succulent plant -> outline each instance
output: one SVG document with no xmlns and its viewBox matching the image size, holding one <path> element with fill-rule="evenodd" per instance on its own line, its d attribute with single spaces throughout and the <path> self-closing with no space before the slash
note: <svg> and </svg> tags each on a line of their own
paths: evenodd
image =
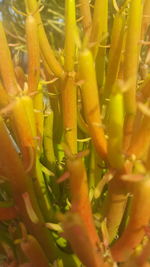
<svg viewBox="0 0 150 267">
<path fill-rule="evenodd" d="M 0 44 L 0 256 L 1 266 L 8 267 L 18 266 L 39 267 L 53 266 L 64 267 L 77 267 L 81 266 L 94 267 L 109 267 L 113 266 L 132 267 L 143 267 L 150 266 L 150 231 L 149 227 L 150 219 L 150 60 L 150 0 L 102 0 L 90 1 L 86 0 L 44 1 L 31 0 L 19 1 L 7 1 L 1 1 Z"/>
</svg>

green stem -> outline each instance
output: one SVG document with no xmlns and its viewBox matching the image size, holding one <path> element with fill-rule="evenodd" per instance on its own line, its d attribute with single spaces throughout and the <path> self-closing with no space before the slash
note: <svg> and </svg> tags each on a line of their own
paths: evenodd
<svg viewBox="0 0 150 267">
<path fill-rule="evenodd" d="M 107 26 L 108 20 L 108 0 L 102 0 L 104 1 L 98 0 L 96 0 L 95 3 L 94 7 L 94 11 L 92 25 L 90 41 L 94 45 L 92 49 L 93 57 L 96 58 L 99 49 L 99 45 L 102 44 L 106 45 L 106 40 L 105 42 L 103 41 L 107 39 L 107 30 L 108 24 Z"/>
<path fill-rule="evenodd" d="M 125 49 L 124 60 L 124 79 L 125 83 L 129 82 L 130 85 L 128 91 L 126 91 L 124 95 L 125 109 L 126 115 L 124 129 L 124 136 L 125 134 L 124 143 L 124 147 L 125 151 L 128 148 L 130 141 L 132 133 L 133 128 L 133 124 L 136 110 L 136 87 L 137 77 L 138 65 L 140 46 L 141 29 L 142 19 L 143 1 L 141 0 L 132 0 L 130 5 L 129 12 L 127 27 L 127 32 Z"/>
<path fill-rule="evenodd" d="M 118 75 L 120 64 L 122 54 L 124 37 L 125 31 L 125 16 L 121 13 L 117 13 L 114 19 L 113 27 L 111 37 L 111 45 L 109 53 L 108 66 L 107 72 L 106 81 L 104 89 L 104 98 L 105 100 L 110 97 L 114 83 L 115 83 Z"/>
</svg>

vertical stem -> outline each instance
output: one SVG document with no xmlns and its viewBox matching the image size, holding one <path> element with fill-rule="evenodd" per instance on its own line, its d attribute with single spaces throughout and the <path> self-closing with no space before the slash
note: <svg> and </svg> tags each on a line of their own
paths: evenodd
<svg viewBox="0 0 150 267">
<path fill-rule="evenodd" d="M 75 4 L 75 0 L 66 0 L 65 3 L 65 39 L 64 58 L 64 63 L 65 71 L 70 72 L 72 72 L 74 69 L 75 49 L 75 39 L 76 21 Z"/>
<path fill-rule="evenodd" d="M 38 10 L 39 6 L 38 8 L 37 0 L 25 0 L 27 11 L 28 9 L 31 13 L 35 13 L 35 15 L 34 15 L 37 21 L 38 26 L 38 30 L 39 40 L 41 52 L 43 55 L 43 56 L 48 64 L 53 73 L 58 77 L 63 78 L 64 76 L 64 72 L 61 66 L 57 60 L 53 51 L 48 41 L 44 28 L 39 11 Z"/>
<path fill-rule="evenodd" d="M 74 71 L 75 46 L 75 32 L 76 28 L 75 7 L 75 1 L 73 0 L 66 0 L 66 5 L 65 6 L 66 10 L 65 15 L 66 22 L 65 33 L 65 70 L 68 74 L 64 82 L 62 90 L 62 97 L 63 119 L 65 139 L 68 144 L 70 148 L 72 153 L 75 154 L 77 151 L 77 102 L 76 87 L 73 74 L 69 74 Z"/>
<path fill-rule="evenodd" d="M 17 81 L 21 89 L 24 89 L 24 85 L 26 81 L 26 76 L 22 67 L 18 65 L 15 67 L 15 73 Z"/>
<path fill-rule="evenodd" d="M 124 98 L 126 115 L 124 127 L 124 136 L 125 134 L 124 143 L 124 149 L 126 150 L 130 142 L 131 137 L 132 133 L 133 125 L 136 109 L 136 86 L 137 78 L 138 64 L 140 45 L 141 30 L 142 18 L 142 11 L 143 7 L 142 0 L 132 0 L 130 5 L 129 12 L 127 27 L 127 32 L 125 49 L 124 62 L 124 81 L 126 82 L 130 82 L 130 86 L 128 91 L 124 93 Z"/>
<path fill-rule="evenodd" d="M 107 31 L 108 13 L 108 0 L 102 0 L 104 1 L 98 0 L 96 0 L 95 3 L 94 7 L 94 11 L 92 25 L 91 33 L 90 42 L 94 43 L 94 45 L 92 49 L 93 57 L 96 58 L 99 49 L 99 45 L 101 44 L 105 44 L 104 40 L 106 40 L 107 36 L 106 37 Z"/>
<path fill-rule="evenodd" d="M 82 22 L 83 24 L 84 33 L 88 36 L 90 35 L 92 23 L 92 19 L 91 14 L 89 1 L 87 0 L 79 0 L 81 13 L 81 16 L 83 16 Z"/>
<path fill-rule="evenodd" d="M 12 96 L 16 95 L 19 91 L 19 87 L 18 87 L 12 62 L 11 57 L 10 51 L 8 47 L 7 41 L 2 23 L 1 21 L 0 24 L 0 48 L 1 54 L 0 67 L 0 71 L 4 86 L 10 96 Z"/>
<path fill-rule="evenodd" d="M 45 111 L 44 126 L 43 144 L 44 148 L 44 153 L 46 160 L 46 162 L 49 168 L 53 171 L 55 166 L 56 162 L 54 151 L 53 142 L 53 112 L 49 104 L 48 104 Z"/>
<path fill-rule="evenodd" d="M 72 205 L 71 210 L 73 213 L 77 213 L 79 215 L 85 226 L 86 231 L 90 240 L 95 247 L 99 242 L 99 238 L 96 231 L 92 215 L 92 211 L 89 199 L 88 192 L 87 177 L 86 170 L 81 158 L 77 158 L 68 159 L 67 164 L 68 169 L 70 173 L 70 179 L 71 197 L 72 197 L 71 201 Z"/>
<path fill-rule="evenodd" d="M 108 66 L 107 72 L 105 85 L 104 90 L 104 94 L 103 98 L 105 99 L 109 98 L 112 92 L 112 90 L 113 86 L 116 81 L 118 75 L 120 64 L 123 47 L 124 36 L 125 30 L 125 18 L 123 14 L 121 13 L 117 13 L 114 20 L 112 32 L 111 37 L 111 45 L 109 53 Z"/>
<path fill-rule="evenodd" d="M 107 155 L 107 144 L 106 139 L 104 133 L 101 117 L 99 98 L 96 77 L 95 68 L 92 54 L 91 53 L 88 49 L 84 49 L 80 54 L 79 59 L 79 66 L 80 76 L 84 83 L 81 89 L 83 104 L 85 117 L 87 121 L 89 127 L 89 131 L 93 140 L 96 150 L 101 157 L 105 159 L 106 159 Z"/>
<path fill-rule="evenodd" d="M 37 135 L 38 139 L 39 151 L 40 154 L 42 151 L 43 134 L 44 128 L 43 130 L 44 122 L 44 116 L 43 112 L 44 108 L 43 89 L 41 84 L 40 83 L 37 89 L 37 93 L 33 98 L 34 113 L 36 126 Z"/>
<path fill-rule="evenodd" d="M 76 92 L 76 86 L 73 78 L 71 77 L 67 77 L 63 88 L 62 89 L 62 102 L 63 114 L 63 118 L 64 130 L 65 140 L 69 146 L 73 154 L 77 153 L 77 105 L 76 101 L 77 103 L 76 97 L 77 99 Z"/>
<path fill-rule="evenodd" d="M 0 82 L 0 108 L 2 108 L 8 105 L 9 101 L 9 97 L 3 86 L 1 80 Z"/>
<path fill-rule="evenodd" d="M 40 52 L 39 47 L 38 30 L 37 23 L 35 19 L 32 15 L 29 15 L 26 20 L 26 36 L 27 42 L 28 60 L 28 87 L 29 93 L 38 91 L 37 90 L 38 84 L 40 76 Z"/>
<path fill-rule="evenodd" d="M 123 128 L 124 116 L 123 101 L 123 97 L 122 93 L 118 92 L 114 92 L 111 96 L 110 99 L 108 117 L 108 158 L 110 163 L 113 168 L 117 169 L 121 169 L 123 165 L 124 160 L 123 159 Z"/>
<path fill-rule="evenodd" d="M 144 0 L 143 15 L 142 26 L 141 37 L 143 41 L 145 39 L 145 35 L 147 31 L 150 24 L 150 1 L 148 0 Z"/>
</svg>

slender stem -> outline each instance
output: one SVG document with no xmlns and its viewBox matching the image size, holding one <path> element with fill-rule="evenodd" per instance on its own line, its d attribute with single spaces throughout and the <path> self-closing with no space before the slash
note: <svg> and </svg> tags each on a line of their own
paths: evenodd
<svg viewBox="0 0 150 267">
<path fill-rule="evenodd" d="M 133 124 L 136 110 L 136 84 L 137 80 L 138 60 L 139 56 L 140 46 L 141 26 L 142 20 L 143 1 L 139 0 L 132 0 L 130 6 L 129 10 L 129 14 L 127 26 L 127 32 L 125 49 L 124 60 L 124 81 L 126 82 L 130 82 L 130 86 L 128 91 L 124 94 L 125 107 L 126 115 L 124 127 L 124 136 L 125 134 L 124 143 L 124 147 L 125 151 L 128 148 L 130 141 L 132 133 L 133 128 Z"/>
<path fill-rule="evenodd" d="M 76 23 L 75 4 L 75 0 L 66 0 L 65 5 L 65 39 L 64 58 L 64 67 L 66 72 L 72 72 L 74 69 L 75 51 L 75 39 Z"/>
<path fill-rule="evenodd" d="M 101 117 L 100 107 L 99 100 L 98 90 L 97 86 L 95 68 L 93 58 L 91 53 L 89 50 L 85 49 L 80 53 L 79 60 L 79 67 L 81 79 L 85 82 L 84 83 L 81 89 L 83 104 L 85 117 L 87 121 L 89 127 L 89 131 L 93 140 L 96 150 L 98 153 L 102 158 L 106 158 L 107 156 L 107 146 L 106 139 L 104 133 Z"/>
<path fill-rule="evenodd" d="M 83 16 L 82 22 L 83 24 L 84 33 L 89 36 L 90 36 L 91 29 L 92 23 L 92 19 L 90 7 L 89 2 L 88 0 L 79 0 L 81 13 L 81 16 Z"/>
<path fill-rule="evenodd" d="M 20 91 L 18 86 L 17 83 L 13 66 L 13 63 L 12 63 L 10 51 L 8 47 L 7 41 L 2 23 L 1 21 L 0 23 L 0 48 L 1 54 L 0 67 L 0 71 L 4 86 L 7 91 L 7 93 L 11 96 L 17 95 L 19 91 Z"/>
<path fill-rule="evenodd" d="M 122 54 L 123 46 L 125 31 L 125 16 L 121 13 L 117 13 L 114 19 L 112 32 L 111 37 L 111 45 L 109 53 L 108 66 L 107 72 L 105 85 L 104 90 L 104 94 L 103 98 L 105 99 L 109 98 L 112 92 L 113 85 L 115 84 L 118 75 L 120 64 Z"/>
<path fill-rule="evenodd" d="M 1 80 L 0 83 L 0 108 L 6 107 L 8 105 L 9 101 L 9 97 L 6 92 L 3 86 Z"/>
<path fill-rule="evenodd" d="M 37 90 L 39 80 L 40 76 L 40 52 L 39 47 L 38 30 L 37 23 L 35 19 L 32 15 L 28 15 L 26 21 L 26 35 L 27 43 L 28 61 L 28 87 L 29 93 L 36 92 Z"/>
<path fill-rule="evenodd" d="M 15 73 L 17 81 L 21 89 L 24 89 L 24 87 L 26 80 L 26 76 L 22 67 L 18 65 L 15 67 Z"/>
<path fill-rule="evenodd" d="M 150 24 L 150 1 L 148 0 L 144 0 L 143 14 L 142 27 L 141 36 L 142 40 L 145 40 L 145 35 L 147 31 Z"/>
<path fill-rule="evenodd" d="M 95 3 L 94 7 L 94 11 L 92 25 L 90 41 L 91 43 L 95 43 L 92 49 L 92 52 L 95 59 L 100 48 L 99 47 L 100 44 L 106 44 L 106 41 L 104 43 L 103 38 L 105 41 L 107 38 L 107 30 L 108 24 L 107 26 L 108 20 L 108 0 L 100 1 L 102 0 L 96 0 Z"/>
<path fill-rule="evenodd" d="M 46 108 L 45 112 L 44 125 L 44 133 L 43 140 L 44 152 L 46 160 L 48 166 L 53 172 L 56 162 L 54 151 L 53 142 L 53 131 L 54 115 L 52 110 L 49 104 Z"/>
<path fill-rule="evenodd" d="M 77 115 L 76 90 L 76 86 L 73 78 L 71 77 L 67 77 L 63 88 L 62 89 L 62 102 L 63 114 L 63 118 L 64 130 L 65 140 L 69 146 L 73 154 L 77 153 Z"/>
<path fill-rule="evenodd" d="M 53 209 L 51 205 L 50 199 L 48 198 L 48 194 L 44 178 L 44 176 L 41 169 L 40 161 L 38 155 L 36 157 L 35 169 L 32 175 L 33 177 L 33 184 L 38 203 L 44 218 L 46 221 L 50 221 L 54 218 L 54 214 Z"/>
<path fill-rule="evenodd" d="M 41 153 L 43 148 L 42 149 L 43 139 L 44 123 L 44 113 L 43 115 L 44 108 L 44 104 L 43 89 L 41 84 L 40 83 L 37 89 L 37 94 L 34 95 L 33 100 L 34 113 L 35 119 L 36 129 L 38 142 L 38 152 Z"/>
<path fill-rule="evenodd" d="M 66 0 L 66 4 L 65 6 L 66 10 L 65 17 L 66 21 L 65 36 L 65 69 L 68 74 L 64 82 L 62 90 L 62 100 L 63 118 L 64 130 L 65 140 L 74 154 L 77 153 L 77 95 L 75 82 L 73 76 L 68 73 L 74 71 L 75 49 L 75 33 L 76 29 L 75 8 L 75 1 L 73 0 Z"/>
<path fill-rule="evenodd" d="M 108 114 L 108 158 L 111 166 L 116 169 L 121 169 L 123 165 L 124 160 L 123 159 L 123 130 L 124 116 L 123 101 L 123 97 L 122 93 L 118 92 L 114 92 L 111 96 L 108 110 L 109 110 Z"/>
<path fill-rule="evenodd" d="M 58 77 L 63 78 L 64 76 L 64 72 L 61 66 L 57 60 L 53 51 L 48 41 L 44 28 L 38 8 L 39 8 L 36 0 L 25 0 L 27 10 L 29 10 L 32 14 L 35 13 L 34 15 L 37 21 L 38 26 L 38 30 L 39 40 L 41 52 L 43 55 L 47 63 L 54 74 Z"/>
</svg>

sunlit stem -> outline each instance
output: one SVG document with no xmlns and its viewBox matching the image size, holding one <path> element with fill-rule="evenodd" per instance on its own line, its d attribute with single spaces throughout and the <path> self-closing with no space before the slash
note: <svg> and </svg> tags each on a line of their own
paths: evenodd
<svg viewBox="0 0 150 267">
<path fill-rule="evenodd" d="M 80 74 L 81 78 L 84 82 L 82 86 L 81 91 L 83 103 L 85 117 L 88 124 L 89 129 L 95 148 L 98 153 L 102 158 L 106 158 L 107 156 L 107 145 L 104 133 L 101 117 L 99 98 L 96 77 L 95 68 L 93 58 L 91 53 L 89 50 L 85 49 L 80 53 L 79 60 L 79 66 Z"/>
<path fill-rule="evenodd" d="M 15 73 L 17 81 L 21 89 L 24 89 L 24 87 L 26 80 L 26 76 L 22 67 L 18 65 L 15 67 Z"/>
<path fill-rule="evenodd" d="M 33 14 L 34 13 L 38 26 L 38 31 L 40 47 L 41 52 L 43 55 L 47 63 L 54 74 L 58 77 L 63 78 L 64 76 L 64 72 L 61 66 L 56 58 L 54 53 L 48 41 L 43 25 L 40 14 L 38 10 L 38 8 L 39 8 L 36 0 L 26 0 L 26 7 L 29 12 Z"/>
<path fill-rule="evenodd" d="M 108 113 L 108 158 L 111 165 L 113 167 L 117 169 L 118 169 L 122 168 L 123 164 L 123 153 L 122 155 L 123 147 L 123 130 L 124 116 L 123 97 L 122 93 L 116 91 L 111 95 L 109 104 Z M 117 83 L 116 86 L 114 87 L 117 87 Z M 116 90 L 118 89 L 116 88 L 115 88 Z"/>
<path fill-rule="evenodd" d="M 7 93 L 4 88 L 1 81 L 0 82 L 0 108 L 2 108 L 8 105 L 9 101 L 9 95 L 8 97 Z"/>
<path fill-rule="evenodd" d="M 141 33 L 142 14 L 143 6 L 143 1 L 139 0 L 132 0 L 130 5 L 129 12 L 127 27 L 127 32 L 125 49 L 124 60 L 124 78 L 125 82 L 129 81 L 131 82 L 129 90 L 124 94 L 125 109 L 126 115 L 124 129 L 124 136 L 125 134 L 124 143 L 124 149 L 126 150 L 130 142 L 131 137 L 133 128 L 133 124 L 136 110 L 136 88 L 137 76 L 138 64 L 139 56 L 140 44 L 139 44 Z"/>
<path fill-rule="evenodd" d="M 13 96 L 17 94 L 20 90 L 17 84 L 17 83 L 14 70 L 12 61 L 10 51 L 8 47 L 7 41 L 2 23 L 1 21 L 0 24 L 0 49 L 1 53 L 0 68 L 0 72 L 2 77 L 3 83 L 7 92 L 10 96 Z"/>
<path fill-rule="evenodd" d="M 122 54 L 124 37 L 125 31 L 125 17 L 123 14 L 119 13 L 117 13 L 114 19 L 113 27 L 112 31 L 111 40 L 111 45 L 109 53 L 108 68 L 107 70 L 106 81 L 104 89 L 104 94 L 103 98 L 105 99 L 109 98 L 112 91 L 113 86 L 116 81 L 118 75 L 120 64 Z"/>
<path fill-rule="evenodd" d="M 145 35 L 148 29 L 148 27 L 150 24 L 150 1 L 148 0 L 144 0 L 143 15 L 142 25 L 141 38 L 143 40 L 145 39 Z"/>
<path fill-rule="evenodd" d="M 65 3 L 65 23 L 66 21 L 65 28 L 65 39 L 64 58 L 64 67 L 66 72 L 72 72 L 74 69 L 75 51 L 75 34 L 76 24 L 75 5 L 75 0 L 66 0 Z"/>
<path fill-rule="evenodd" d="M 64 64 L 65 70 L 68 73 L 63 85 L 62 92 L 62 100 L 63 116 L 63 120 L 64 132 L 65 140 L 69 146 L 73 154 L 77 152 L 77 97 L 76 86 L 75 84 L 73 71 L 74 71 L 75 49 L 75 34 L 76 28 L 75 7 L 75 1 L 73 0 L 66 0 L 65 9 L 66 10 L 65 15 L 66 24 L 65 31 L 65 56 L 64 60 L 65 60 Z"/>
<path fill-rule="evenodd" d="M 81 13 L 81 16 L 83 16 L 82 23 L 83 23 L 84 33 L 88 36 L 90 36 L 91 29 L 92 23 L 92 18 L 91 14 L 90 5 L 88 0 L 79 0 Z"/>
<path fill-rule="evenodd" d="M 92 25 L 90 41 L 91 43 L 95 43 L 95 44 L 92 49 L 92 52 L 95 59 L 98 52 L 100 43 L 101 44 L 106 44 L 106 39 L 108 28 L 107 30 L 108 24 L 108 0 L 100 1 L 102 0 L 96 0 L 95 3 L 94 7 L 94 11 Z M 104 38 L 105 42 L 101 40 L 103 40 Z"/>
<path fill-rule="evenodd" d="M 32 15 L 28 15 L 26 21 L 26 37 L 27 43 L 28 61 L 28 89 L 29 93 L 38 91 L 37 90 L 38 84 L 40 76 L 40 51 L 39 47 L 38 30 L 37 23 L 35 19 Z"/>
</svg>

